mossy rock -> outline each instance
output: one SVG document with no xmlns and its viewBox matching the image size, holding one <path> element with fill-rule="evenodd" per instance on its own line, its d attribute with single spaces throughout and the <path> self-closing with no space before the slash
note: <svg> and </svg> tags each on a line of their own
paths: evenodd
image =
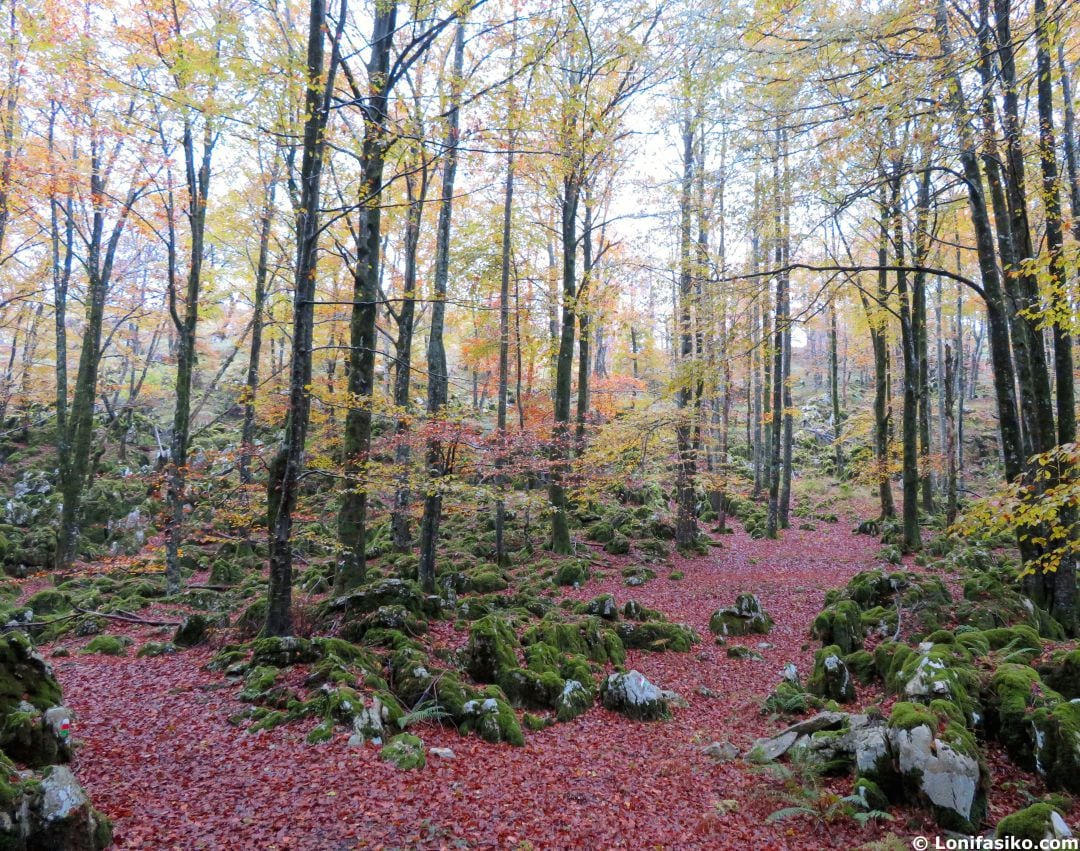
<svg viewBox="0 0 1080 851">
<path fill-rule="evenodd" d="M 840 703 L 850 703 L 856 699 L 853 679 L 843 659 L 844 653 L 838 646 L 832 645 L 817 651 L 812 672 L 807 682 L 807 689 L 810 693 L 822 698 L 836 701 Z"/>
<path fill-rule="evenodd" d="M 590 681 L 583 682 L 577 679 L 566 679 L 563 688 L 556 701 L 556 719 L 560 722 L 565 722 L 577 717 L 591 708 L 595 700 L 595 694 Z"/>
<path fill-rule="evenodd" d="M 265 626 L 267 611 L 267 598 L 263 596 L 258 598 L 247 606 L 237 619 L 234 626 L 240 635 L 244 637 L 252 637 L 258 634 Z"/>
<path fill-rule="evenodd" d="M 1032 750 L 1037 770 L 1043 775 L 1050 789 L 1063 789 L 1073 794 L 1080 793 L 1080 704 L 1064 701 L 1053 703 L 1047 700 L 1047 704 L 1036 708 L 1029 717 L 1033 737 Z"/>
<path fill-rule="evenodd" d="M 238 584 L 243 581 L 245 573 L 244 567 L 241 563 L 229 559 L 219 558 L 213 562 L 209 576 L 209 582 L 215 585 L 230 586 Z"/>
<path fill-rule="evenodd" d="M 711 616 L 709 626 L 712 633 L 719 636 L 739 636 L 753 634 L 767 634 L 773 626 L 773 620 L 763 609 L 757 596 L 752 594 L 739 594 L 734 606 L 719 610 Z"/>
<path fill-rule="evenodd" d="M 411 636 L 421 636 L 429 630 L 426 620 L 416 617 L 408 608 L 395 604 L 380 607 L 376 610 L 347 621 L 341 627 L 340 632 L 343 639 L 352 642 L 361 641 L 368 632 L 375 630 L 392 630 Z"/>
<path fill-rule="evenodd" d="M 344 595 L 334 598 L 327 602 L 326 607 L 329 612 L 342 612 L 348 617 L 370 613 L 384 606 L 401 605 L 417 616 L 425 612 L 425 596 L 415 584 L 406 580 L 390 578 L 377 580 L 368 585 Z"/>
<path fill-rule="evenodd" d="M 596 616 L 608 621 L 616 621 L 619 617 L 619 607 L 613 595 L 609 594 L 602 594 L 580 605 L 578 611 L 582 614 Z"/>
<path fill-rule="evenodd" d="M 238 695 L 239 699 L 246 702 L 260 702 L 264 697 L 277 683 L 280 673 L 278 668 L 270 666 L 257 666 L 248 672 L 244 682 L 244 688 Z"/>
<path fill-rule="evenodd" d="M 888 574 L 880 570 L 871 570 L 858 573 L 848 582 L 845 588 L 846 596 L 864 610 L 870 609 L 878 606 L 886 606 L 891 602 L 896 590 L 893 585 Z"/>
<path fill-rule="evenodd" d="M 689 652 L 695 644 L 700 642 L 700 638 L 692 628 L 686 625 L 654 621 L 648 621 L 640 623 L 626 621 L 617 625 L 616 631 L 624 647 L 632 649 L 640 649 L 656 652 L 671 650 L 677 652 Z"/>
<path fill-rule="evenodd" d="M 898 611 L 894 608 L 885 608 L 881 606 L 876 606 L 861 612 L 860 621 L 863 635 L 874 634 L 884 637 L 895 635 L 898 622 Z"/>
<path fill-rule="evenodd" d="M 843 653 L 849 654 L 862 648 L 864 640 L 860 608 L 853 600 L 843 600 L 823 610 L 815 619 L 811 628 L 811 635 L 821 641 L 823 645 L 837 645 Z"/>
<path fill-rule="evenodd" d="M 883 812 L 887 810 L 889 805 L 889 799 L 876 782 L 865 777 L 857 777 L 853 786 L 852 794 L 859 797 L 863 802 L 866 810 Z"/>
<path fill-rule="evenodd" d="M 983 630 L 981 634 L 986 640 L 991 650 L 1009 653 L 1025 650 L 1029 650 L 1036 656 L 1042 652 L 1042 641 L 1038 634 L 1032 627 L 1024 625 Z"/>
<path fill-rule="evenodd" d="M 470 628 L 468 645 L 465 652 L 466 668 L 471 677 L 482 682 L 495 682 L 501 675 L 518 667 L 517 651 L 520 645 L 512 627 L 505 619 L 497 615 L 488 615 L 473 623 Z"/>
<path fill-rule="evenodd" d="M 171 642 L 155 642 L 151 641 L 145 643 L 137 652 L 137 657 L 142 658 L 149 658 L 173 654 L 177 652 L 177 647 Z"/>
<path fill-rule="evenodd" d="M 626 602 L 622 609 L 623 617 L 629 620 L 638 621 L 662 621 L 666 620 L 665 616 L 660 611 L 646 607 L 635 600 L 631 599 Z"/>
<path fill-rule="evenodd" d="M 95 637 L 88 642 L 81 652 L 85 655 L 95 654 L 113 656 L 121 656 L 126 655 L 126 649 L 133 643 L 131 639 L 125 636 L 118 636 L 103 634 Z"/>
<path fill-rule="evenodd" d="M 865 650 L 858 650 L 844 657 L 844 662 L 848 669 L 861 684 L 869 684 L 879 677 L 873 654 Z"/>
<path fill-rule="evenodd" d="M 489 689 L 480 697 L 467 701 L 462 708 L 458 729 L 464 734 L 475 733 L 486 741 L 494 743 L 504 742 L 517 746 L 524 746 L 524 736 L 517 718 L 511 706 L 498 691 Z"/>
<path fill-rule="evenodd" d="M 668 700 L 664 693 L 637 671 L 611 673 L 601 684 L 600 694 L 604 707 L 610 710 L 619 712 L 635 720 L 644 721 L 664 720 L 670 717 Z"/>
<path fill-rule="evenodd" d="M 252 644 L 251 664 L 255 666 L 262 665 L 283 668 L 296 664 L 305 664 L 317 661 L 322 655 L 317 646 L 307 639 L 291 636 L 284 637 L 266 637 L 255 640 Z"/>
<path fill-rule="evenodd" d="M 979 700 L 979 675 L 968 663 L 967 653 L 958 644 L 954 651 L 947 646 L 932 645 L 927 651 L 922 649 L 907 656 L 898 673 L 895 664 L 890 672 L 890 688 L 905 699 L 927 702 L 936 699 L 946 699 L 958 705 L 968 720 L 982 715 Z"/>
<path fill-rule="evenodd" d="M 776 713 L 782 715 L 801 715 L 813 710 L 821 709 L 824 705 L 824 701 L 806 692 L 796 683 L 786 680 L 777 684 L 773 691 L 766 697 L 762 705 L 762 713 Z"/>
<path fill-rule="evenodd" d="M 422 768 L 426 765 L 426 758 L 424 746 L 422 740 L 410 733 L 401 733 L 388 741 L 380 750 L 380 758 L 384 761 L 391 763 L 400 770 L 410 770 Z"/>
<path fill-rule="evenodd" d="M 517 707 L 532 709 L 555 709 L 566 682 L 556 673 L 551 671 L 541 673 L 530 669 L 514 668 L 503 672 L 498 677 L 498 684 L 503 690 L 511 704 Z"/>
<path fill-rule="evenodd" d="M 206 641 L 210 627 L 210 621 L 206 616 L 199 614 L 193 614 L 186 617 L 177 628 L 172 641 L 177 647 L 186 648 L 196 646 Z"/>
<path fill-rule="evenodd" d="M 523 648 L 527 667 L 531 670 L 539 673 L 558 672 L 560 668 L 560 652 L 552 646 L 542 642 L 538 642 Z"/>
<path fill-rule="evenodd" d="M 615 533 L 615 530 L 610 523 L 601 521 L 593 524 L 586 529 L 586 539 L 593 542 L 600 543 L 607 543 L 611 541 Z"/>
<path fill-rule="evenodd" d="M 726 654 L 727 658 L 746 661 L 763 661 L 764 659 L 761 653 L 748 647 L 741 645 L 733 645 L 727 648 Z"/>
<path fill-rule="evenodd" d="M 1071 832 L 1061 815 L 1051 804 L 1040 802 L 1018 811 L 1002 819 L 995 828 L 995 836 L 1000 839 L 1012 838 L 1033 843 L 1030 847 L 1038 847 L 1044 838 L 1051 840 L 1071 836 Z"/>
<path fill-rule="evenodd" d="M 527 646 L 538 643 L 546 643 L 562 654 L 577 654 L 597 663 L 610 663 L 617 666 L 625 662 L 625 648 L 617 634 L 609 628 L 604 628 L 603 623 L 599 618 L 591 617 L 574 621 L 560 621 L 552 613 L 524 631 L 521 638 L 522 644 Z"/>
<path fill-rule="evenodd" d="M 605 552 L 614 555 L 625 555 L 629 553 L 631 548 L 631 543 L 629 538 L 620 532 L 613 532 L 612 536 L 604 545 Z"/>
<path fill-rule="evenodd" d="M 476 570 L 469 573 L 465 590 L 476 593 L 484 594 L 502 591 L 508 587 L 508 583 L 496 566 Z"/>
<path fill-rule="evenodd" d="M 563 563 L 559 568 L 555 577 L 555 584 L 561 586 L 580 586 L 589 579 L 589 572 L 587 567 L 584 563 L 577 561 L 569 561 Z"/>
<path fill-rule="evenodd" d="M 71 607 L 71 597 L 66 593 L 51 589 L 43 589 L 30 597 L 26 602 L 26 606 L 34 612 L 35 617 L 55 615 L 68 611 Z"/>
<path fill-rule="evenodd" d="M 1058 692 L 1067 700 L 1072 700 L 1080 698 L 1080 648 L 1068 651 L 1056 651 L 1047 662 L 1039 666 L 1038 670 L 1044 682 L 1053 689 Z"/>
</svg>

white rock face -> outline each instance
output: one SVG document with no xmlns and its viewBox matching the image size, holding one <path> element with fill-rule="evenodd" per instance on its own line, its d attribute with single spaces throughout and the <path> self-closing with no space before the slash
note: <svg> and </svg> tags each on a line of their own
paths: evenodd
<svg viewBox="0 0 1080 851">
<path fill-rule="evenodd" d="M 898 768 L 905 775 L 915 772 L 921 773 L 920 790 L 932 803 L 940 807 L 953 810 L 966 820 L 970 818 L 979 780 L 979 765 L 975 759 L 958 752 L 945 742 L 935 738 L 931 730 L 925 726 L 919 726 L 909 730 L 891 730 L 892 745 L 898 756 Z"/>
<path fill-rule="evenodd" d="M 1047 834 L 1046 838 L 1051 839 L 1059 839 L 1072 837 L 1073 833 L 1060 814 L 1056 810 L 1051 813 L 1049 830 Z"/>
<path fill-rule="evenodd" d="M 72 813 L 88 805 L 88 798 L 70 770 L 65 766 L 55 766 L 42 781 L 43 802 L 41 808 L 42 817 L 47 822 L 55 822 L 66 818 Z"/>
</svg>

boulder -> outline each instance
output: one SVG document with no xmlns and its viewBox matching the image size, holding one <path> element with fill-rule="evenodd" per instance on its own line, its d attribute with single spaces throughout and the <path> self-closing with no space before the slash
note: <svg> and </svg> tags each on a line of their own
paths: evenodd
<svg viewBox="0 0 1080 851">
<path fill-rule="evenodd" d="M 710 617 L 710 631 L 719 636 L 758 634 L 767 634 L 773 626 L 772 618 L 764 611 L 758 598 L 752 594 L 740 594 L 736 599 L 734 606 L 719 610 Z"/>
<path fill-rule="evenodd" d="M 863 648 L 864 636 L 860 609 L 853 600 L 843 600 L 824 609 L 816 618 L 811 627 L 811 635 L 821 641 L 823 645 L 837 645 L 845 655 Z"/>
<path fill-rule="evenodd" d="M 853 679 L 843 659 L 843 654 L 840 648 L 834 645 L 824 648 L 816 653 L 814 667 L 808 680 L 807 687 L 809 692 L 824 699 L 831 699 L 841 703 L 850 703 L 856 699 Z"/>
<path fill-rule="evenodd" d="M 206 616 L 198 614 L 192 614 L 185 618 L 183 622 L 178 626 L 173 639 L 173 644 L 181 648 L 193 647 L 204 642 L 208 634 L 210 623 Z"/>
<path fill-rule="evenodd" d="M 422 740 L 413 734 L 402 733 L 390 739 L 380 750 L 380 759 L 391 763 L 400 770 L 410 770 L 424 767 L 426 763 L 425 751 Z"/>
<path fill-rule="evenodd" d="M 1037 803 L 1001 819 L 996 828 L 995 836 L 1000 839 L 1011 838 L 1030 841 L 1036 848 L 1042 840 L 1053 840 L 1070 838 L 1074 835 L 1059 812 L 1049 803 Z"/>
<path fill-rule="evenodd" d="M 663 691 L 648 680 L 639 671 L 633 670 L 627 673 L 612 673 L 603 682 L 601 686 L 602 702 L 605 708 L 619 712 L 631 718 L 644 721 L 665 719 L 670 715 L 668 700 Z"/>
<path fill-rule="evenodd" d="M 518 667 L 517 651 L 519 644 L 513 629 L 507 620 L 497 615 L 488 615 L 474 622 L 470 627 L 468 644 L 465 653 L 466 669 L 471 677 L 482 682 L 495 682 L 501 674 Z"/>
<path fill-rule="evenodd" d="M 459 729 L 463 733 L 475 732 L 486 741 L 494 743 L 504 742 L 521 747 L 524 743 L 524 737 L 519 723 L 509 703 L 489 691 L 485 698 L 468 700 L 464 705 Z"/>
<path fill-rule="evenodd" d="M 908 729 L 890 728 L 889 742 L 899 773 L 903 780 L 905 787 L 929 804 L 941 826 L 955 830 L 974 831 L 982 819 L 986 806 L 984 784 L 979 762 L 975 755 L 966 753 L 955 742 L 951 743 L 938 738 L 928 725 L 919 725 Z"/>
</svg>

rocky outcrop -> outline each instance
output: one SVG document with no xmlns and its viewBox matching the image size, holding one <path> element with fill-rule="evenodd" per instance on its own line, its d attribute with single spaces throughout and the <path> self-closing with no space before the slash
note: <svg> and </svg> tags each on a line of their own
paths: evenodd
<svg viewBox="0 0 1080 851">
<path fill-rule="evenodd" d="M 715 635 L 723 637 L 756 634 L 767 634 L 773 626 L 773 620 L 763 609 L 757 596 L 752 594 L 740 594 L 736 599 L 734 606 L 718 610 L 710 619 L 710 631 Z"/>
<path fill-rule="evenodd" d="M 16 851 L 99 851 L 111 842 L 111 831 L 108 819 L 93 809 L 86 794 L 70 770 L 63 764 L 70 759 L 72 713 L 60 703 L 60 690 L 50 667 L 33 648 L 28 637 L 19 631 L 0 636 L 0 804 L 0 848 Z M 15 762 L 28 767 L 20 771 Z"/>
<path fill-rule="evenodd" d="M 660 689 L 648 680 L 639 671 L 633 670 L 627 673 L 611 673 L 601 685 L 601 696 L 604 707 L 621 713 L 633 719 L 643 721 L 664 719 L 670 716 L 669 701 L 672 695 Z"/>
</svg>

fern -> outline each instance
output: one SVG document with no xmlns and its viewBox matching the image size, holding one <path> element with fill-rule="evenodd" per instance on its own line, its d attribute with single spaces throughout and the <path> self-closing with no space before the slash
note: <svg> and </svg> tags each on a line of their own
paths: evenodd
<svg viewBox="0 0 1080 851">
<path fill-rule="evenodd" d="M 436 701 L 428 700 L 420 703 L 414 708 L 397 719 L 397 723 L 400 729 L 404 730 L 416 723 L 439 722 L 449 717 L 449 713 L 444 710 Z"/>
</svg>

